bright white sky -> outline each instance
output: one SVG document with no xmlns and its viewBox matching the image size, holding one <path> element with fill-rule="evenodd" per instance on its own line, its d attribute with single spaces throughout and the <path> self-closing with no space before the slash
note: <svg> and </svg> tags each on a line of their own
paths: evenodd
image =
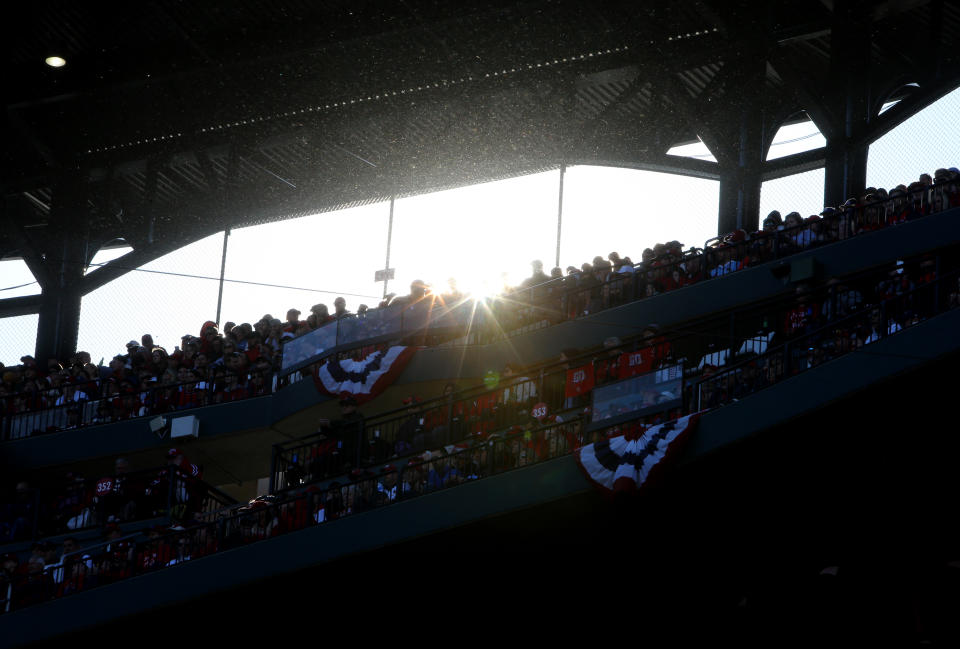
<svg viewBox="0 0 960 649">
<path fill-rule="evenodd" d="M 529 261 L 541 258 L 548 272 L 555 262 L 559 170 L 396 201 L 390 264 L 397 272 L 388 290 L 404 295 L 413 279 L 422 279 L 442 289 L 448 277 L 456 277 L 462 290 L 494 291 L 505 281 L 515 285 L 529 274 Z M 351 311 L 361 303 L 377 306 L 384 286 L 374 281 L 374 272 L 385 264 L 389 203 L 379 204 L 235 230 L 228 239 L 227 279 L 283 285 L 295 288 L 271 288 L 231 282 L 225 284 L 221 321 L 254 322 L 267 312 L 283 320 L 288 307 L 297 307 L 305 318 L 311 305 L 322 301 L 332 309 L 333 298 L 343 294 Z M 643 248 L 672 239 L 697 247 L 716 234 L 718 191 L 717 182 L 628 169 L 569 166 L 565 176 L 560 266 L 577 265 L 614 250 L 637 261 Z M 133 271 L 83 299 L 78 344 L 97 360 L 123 352 L 126 341 L 150 332 L 157 343 L 171 350 L 185 332 L 197 335 L 202 322 L 215 319 L 218 281 Z M 960 164 L 960 88 L 871 145 L 867 176 L 868 184 L 887 187 L 916 179 L 920 173 Z M 761 198 L 761 216 L 773 209 L 811 214 L 822 210 L 823 169 L 764 183 Z M 222 232 L 144 265 L 143 269 L 219 277 L 223 238 Z M 37 315 L 0 319 L 0 362 L 17 365 L 21 355 L 34 352 Z M 823 146 L 823 138 L 811 123 L 781 128 L 771 148 L 769 159 Z M 0 263 L 0 298 L 36 294 L 39 289 L 22 260 Z M 702 143 L 673 149 L 670 153 L 712 159 Z M 99 252 L 93 262 L 101 264 L 126 252 L 127 248 Z"/>
</svg>

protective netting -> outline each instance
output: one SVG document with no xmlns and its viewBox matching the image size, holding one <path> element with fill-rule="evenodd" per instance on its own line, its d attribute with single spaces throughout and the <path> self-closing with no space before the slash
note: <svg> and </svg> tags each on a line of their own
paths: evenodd
<svg viewBox="0 0 960 649">
<path fill-rule="evenodd" d="M 306 319 L 312 305 L 324 302 L 333 313 L 335 298 L 341 294 L 352 312 L 361 303 L 376 307 L 383 286 L 374 281 L 375 270 L 383 268 L 385 260 L 389 203 L 380 203 L 233 230 L 229 236 L 225 277 L 231 281 L 225 282 L 221 322 L 254 323 L 267 313 L 283 321 L 289 308 L 294 308 L 302 312 L 301 319 Z M 208 318 L 215 318 L 216 294 Z M 216 275 L 219 274 L 219 251 Z"/>
<path fill-rule="evenodd" d="M 563 233 L 561 244 L 561 266 L 574 265 L 578 267 L 598 255 L 606 257 L 612 250 L 639 263 L 643 249 L 677 239 L 686 246 L 702 246 L 705 241 L 716 234 L 719 182 L 656 172 L 584 166 L 569 168 L 566 175 L 564 193 Z"/>
<path fill-rule="evenodd" d="M 784 217 L 790 212 L 797 211 L 804 217 L 820 213 L 823 209 L 823 199 L 825 170 L 821 168 L 782 178 L 764 182 L 761 186 L 760 215 L 760 222 L 771 210 L 779 210 Z"/>
<path fill-rule="evenodd" d="M 94 363 L 104 358 L 106 363 L 116 354 L 126 353 L 125 343 L 148 333 L 152 335 L 155 343 L 172 351 L 184 333 L 199 335 L 200 326 L 205 320 L 214 318 L 218 288 L 218 280 L 191 278 L 183 275 L 195 275 L 219 278 L 223 235 L 217 234 L 195 242 L 128 273 L 82 297 L 77 349 L 89 352 Z"/>
<path fill-rule="evenodd" d="M 960 111 L 960 87 L 904 122 L 870 146 L 867 169 L 867 185 L 889 189 L 901 183 L 907 184 L 918 179 L 921 173 L 933 174 L 936 168 L 960 167 L 960 122 L 956 119 Z"/>
<path fill-rule="evenodd" d="M 10 317 L 0 319 L 0 361 L 6 366 L 20 365 L 20 357 L 26 354 L 33 355 L 35 350 L 37 328 L 39 316 L 35 314 Z"/>
</svg>

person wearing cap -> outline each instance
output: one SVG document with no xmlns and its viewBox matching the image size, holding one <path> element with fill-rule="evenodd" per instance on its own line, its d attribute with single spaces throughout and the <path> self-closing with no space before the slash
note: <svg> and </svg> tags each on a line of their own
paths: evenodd
<svg viewBox="0 0 960 649">
<path fill-rule="evenodd" d="M 416 304 L 426 296 L 428 287 L 427 283 L 420 279 L 414 279 L 410 285 L 410 293 L 405 296 L 397 296 L 389 303 L 392 305 L 410 306 Z"/>
<path fill-rule="evenodd" d="M 376 503 L 378 507 L 396 501 L 399 489 L 398 484 L 398 472 L 396 466 L 389 464 L 381 468 L 376 487 Z"/>
<path fill-rule="evenodd" d="M 538 301 L 546 290 L 542 288 L 534 289 L 550 281 L 551 278 L 543 271 L 543 261 L 534 259 L 531 263 L 532 272 L 531 276 L 523 280 L 520 286 L 521 289 L 529 289 L 517 296 L 521 301 L 528 303 Z"/>
<path fill-rule="evenodd" d="M 346 303 L 345 298 L 341 297 L 337 297 L 334 302 L 335 310 L 333 315 L 334 319 L 341 319 L 352 314 L 346 309 Z"/>
<path fill-rule="evenodd" d="M 315 321 L 315 328 L 321 327 L 335 319 L 330 314 L 327 305 L 319 302 L 311 307 L 311 313 L 314 317 Z"/>
<path fill-rule="evenodd" d="M 131 340 L 126 343 L 126 348 L 125 363 L 128 368 L 132 367 L 132 358 L 136 353 L 138 348 L 141 346 L 139 342 L 135 340 Z"/>
</svg>

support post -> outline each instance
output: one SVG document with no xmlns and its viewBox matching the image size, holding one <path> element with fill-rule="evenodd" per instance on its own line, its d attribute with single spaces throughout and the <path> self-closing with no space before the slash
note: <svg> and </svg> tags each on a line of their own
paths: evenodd
<svg viewBox="0 0 960 649">
<path fill-rule="evenodd" d="M 764 120 L 764 111 L 761 104 L 762 98 L 759 94 L 744 91 L 741 95 L 741 101 L 730 106 L 735 112 L 733 145 L 730 149 L 725 162 L 721 160 L 718 218 L 718 234 L 722 235 L 740 228 L 750 232 L 758 229 L 763 164 L 765 151 L 764 140 L 765 129 Z M 765 68 L 759 64 L 752 73 L 745 75 L 741 82 L 744 88 L 763 88 Z M 759 58 L 759 63 L 765 65 L 765 59 Z"/>
<path fill-rule="evenodd" d="M 42 277 L 37 278 L 41 285 L 41 292 L 35 355 L 39 363 L 43 364 L 47 358 L 67 359 L 76 351 L 82 296 L 82 283 L 88 252 L 84 237 L 76 228 L 76 224 L 86 223 L 84 181 L 81 173 L 68 173 L 55 186 L 52 204 L 51 219 L 55 234 L 44 241 L 43 249 L 34 251 L 42 260 L 46 270 Z"/>
<path fill-rule="evenodd" d="M 835 116 L 835 122 L 842 125 L 842 132 L 827 137 L 825 169 L 824 206 L 836 206 L 842 204 L 847 198 L 860 196 L 866 186 L 866 174 L 868 147 L 859 136 L 869 128 L 871 120 L 870 79 L 871 56 L 870 33 L 860 25 L 861 7 L 857 0 L 838 0 L 834 12 L 835 20 L 831 37 L 831 78 L 833 90 L 829 96 L 831 110 Z"/>
<path fill-rule="evenodd" d="M 555 267 L 560 267 L 561 236 L 562 230 L 563 201 L 564 181 L 566 168 L 566 164 L 564 161 L 560 166 L 559 186 L 558 205 L 557 230 L 555 262 Z"/>
<path fill-rule="evenodd" d="M 228 240 L 231 231 L 230 228 L 226 228 L 224 232 L 224 237 L 223 241 L 221 269 L 220 274 L 218 296 L 215 321 L 219 328 L 221 321 L 221 311 L 225 274 L 225 267 L 227 256 Z"/>
<path fill-rule="evenodd" d="M 389 210 L 388 233 L 386 252 L 386 257 L 384 269 L 384 280 L 383 299 L 386 299 L 388 291 L 391 246 L 392 240 L 392 231 L 394 215 L 395 200 L 395 196 L 391 196 Z"/>
</svg>

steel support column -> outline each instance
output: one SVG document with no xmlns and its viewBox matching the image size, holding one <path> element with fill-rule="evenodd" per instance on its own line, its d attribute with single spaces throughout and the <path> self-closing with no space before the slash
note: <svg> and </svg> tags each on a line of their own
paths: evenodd
<svg viewBox="0 0 960 649">
<path fill-rule="evenodd" d="M 51 213 L 52 236 L 46 236 L 41 254 L 47 272 L 41 283 L 41 291 L 35 356 L 41 364 L 49 357 L 66 360 L 76 351 L 82 295 L 82 282 L 88 254 L 85 238 L 75 225 L 88 222 L 85 212 L 85 184 L 80 174 L 71 173 L 65 175 L 55 188 Z"/>
<path fill-rule="evenodd" d="M 59 277 L 57 285 L 44 287 L 41 299 L 39 314 L 36 347 L 36 356 L 39 362 L 44 362 L 46 358 L 54 357 L 61 361 L 67 359 L 76 351 L 82 295 L 79 280 L 83 274 L 81 265 L 78 277 L 74 270 L 64 268 Z"/>
<path fill-rule="evenodd" d="M 834 7 L 835 20 L 831 38 L 831 79 L 832 91 L 828 96 L 831 111 L 843 133 L 827 134 L 825 169 L 824 206 L 836 206 L 843 203 L 847 198 L 860 196 L 866 186 L 866 174 L 868 147 L 860 136 L 868 130 L 871 122 L 870 74 L 871 56 L 870 33 L 859 23 L 864 6 L 856 0 L 839 0 Z"/>
<path fill-rule="evenodd" d="M 766 149 L 764 139 L 765 129 L 762 93 L 756 90 L 764 88 L 765 60 L 762 56 L 756 56 L 757 65 L 751 66 L 740 81 L 741 91 L 737 100 L 730 104 L 730 144 L 727 150 L 728 155 L 720 159 L 720 175 L 718 221 L 718 234 L 724 234 L 742 228 L 750 232 L 758 229 L 760 199 L 763 165 Z"/>
</svg>

